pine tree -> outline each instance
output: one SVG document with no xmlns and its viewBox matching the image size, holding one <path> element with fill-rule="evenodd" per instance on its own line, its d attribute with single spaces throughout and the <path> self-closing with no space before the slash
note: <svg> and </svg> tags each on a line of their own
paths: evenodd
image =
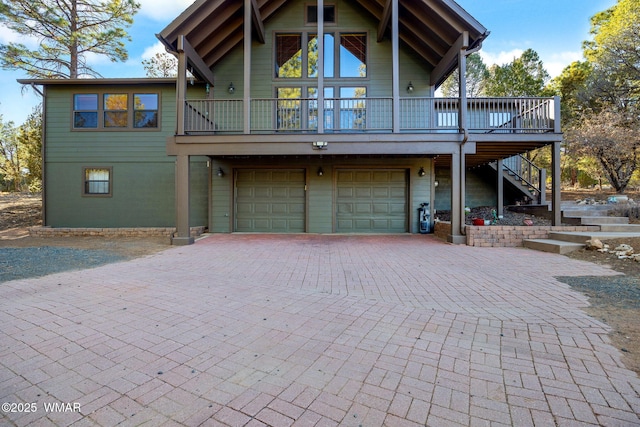
<svg viewBox="0 0 640 427">
<path fill-rule="evenodd" d="M 101 76 L 86 61 L 87 54 L 103 55 L 114 62 L 127 60 L 127 54 L 123 40 L 131 40 L 123 27 L 129 27 L 133 22 L 133 16 L 139 9 L 140 5 L 133 0 L 0 0 L 0 23 L 11 30 L 26 37 L 38 39 L 39 46 L 34 50 L 21 43 L 11 43 L 0 46 L 0 66 L 4 69 L 22 69 L 31 77 L 40 78 L 60 78 L 97 77 Z"/>
</svg>

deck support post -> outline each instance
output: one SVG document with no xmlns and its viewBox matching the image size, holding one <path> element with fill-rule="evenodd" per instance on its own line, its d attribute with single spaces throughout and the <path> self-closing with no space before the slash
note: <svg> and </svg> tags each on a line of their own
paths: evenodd
<svg viewBox="0 0 640 427">
<path fill-rule="evenodd" d="M 504 172 L 503 159 L 499 159 L 496 161 L 497 179 L 497 201 L 496 212 L 498 216 L 504 215 Z"/>
<path fill-rule="evenodd" d="M 464 148 L 461 144 L 452 154 L 451 161 L 451 234 L 447 236 L 447 241 L 456 244 L 466 244 L 466 236 L 462 234 L 462 228 L 464 224 L 463 212 L 464 208 L 463 203 L 464 198 L 463 193 L 463 187 L 462 182 L 465 178 L 463 157 L 465 157 Z"/>
<path fill-rule="evenodd" d="M 552 145 L 552 202 L 552 226 L 560 226 L 562 221 L 561 214 L 561 166 L 560 162 L 561 150 L 561 141 L 554 141 Z M 540 191 L 546 191 L 543 186 Z"/>
<path fill-rule="evenodd" d="M 190 234 L 190 225 L 189 221 L 190 213 L 190 155 L 178 155 L 176 158 L 175 184 L 176 212 L 176 226 L 177 230 L 171 241 L 172 245 L 188 245 L 194 243 L 194 239 Z"/>
</svg>

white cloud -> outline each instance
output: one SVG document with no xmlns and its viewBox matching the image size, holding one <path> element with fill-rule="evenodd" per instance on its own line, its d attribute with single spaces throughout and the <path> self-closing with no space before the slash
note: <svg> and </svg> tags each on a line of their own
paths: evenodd
<svg viewBox="0 0 640 427">
<path fill-rule="evenodd" d="M 35 37 L 26 35 L 22 35 L 4 26 L 0 25 L 0 44 L 19 43 L 24 45 L 31 49 L 36 49 L 39 45 L 39 39 Z"/>
<path fill-rule="evenodd" d="M 509 51 L 503 51 L 496 53 L 491 52 L 483 50 L 479 52 L 482 59 L 485 64 L 489 67 L 493 65 L 497 65 L 501 66 L 513 62 L 517 58 L 521 56 L 524 51 L 521 49 L 513 49 Z"/>
<path fill-rule="evenodd" d="M 549 58 L 542 58 L 545 68 L 552 78 L 557 77 L 567 66 L 576 61 L 580 61 L 584 59 L 582 53 L 583 52 L 568 51 L 562 52 L 551 55 Z"/>
<path fill-rule="evenodd" d="M 155 44 L 144 49 L 143 53 L 141 54 L 141 58 L 147 60 L 145 59 L 150 59 L 154 57 L 157 53 L 165 53 L 166 51 L 165 46 L 159 41 L 155 43 Z"/>
<path fill-rule="evenodd" d="M 573 62 L 578 61 L 583 59 L 582 52 L 569 51 L 547 54 L 538 52 L 539 56 L 543 63 L 544 67 L 549 74 L 551 78 L 556 77 L 561 74 L 562 70 Z M 489 67 L 493 65 L 504 65 L 510 63 L 515 59 L 521 56 L 524 50 L 520 49 L 515 49 L 508 51 L 503 51 L 496 53 L 481 50 L 480 54 L 485 64 Z"/>
<path fill-rule="evenodd" d="M 139 0 L 141 7 L 138 13 L 160 22 L 169 22 L 178 16 L 195 1 L 193 0 Z"/>
</svg>

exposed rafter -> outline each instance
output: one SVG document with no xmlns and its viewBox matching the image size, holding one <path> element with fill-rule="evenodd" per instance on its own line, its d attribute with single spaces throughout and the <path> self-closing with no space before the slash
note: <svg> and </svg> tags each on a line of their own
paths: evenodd
<svg viewBox="0 0 640 427">
<path fill-rule="evenodd" d="M 455 68 L 457 63 L 444 58 L 451 50 L 453 45 L 463 31 L 469 31 L 469 42 L 471 47 L 477 46 L 488 34 L 486 29 L 452 0 L 398 0 L 400 10 L 398 18 L 400 40 L 420 56 L 432 67 L 437 67 L 435 81 L 441 82 L 440 76 L 447 75 Z M 244 36 L 243 28 L 244 16 L 243 9 L 245 4 L 244 0 L 196 0 L 188 9 L 162 31 L 158 36 L 171 50 L 176 51 L 178 35 L 183 35 L 190 41 L 195 51 L 210 68 L 241 44 Z M 252 37 L 263 44 L 268 35 L 264 24 L 282 8 L 297 0 L 250 0 L 251 12 L 250 18 L 253 28 Z M 350 3 L 374 20 L 377 28 L 377 40 L 382 41 L 388 32 L 391 16 L 391 0 L 356 0 Z"/>
<path fill-rule="evenodd" d="M 265 31 L 262 18 L 256 0 L 251 0 L 251 13 L 253 24 L 254 30 L 255 28 L 256 37 L 259 42 L 263 44 L 265 43 Z"/>
<path fill-rule="evenodd" d="M 383 11 L 382 16 L 379 23 L 377 33 L 377 41 L 380 42 L 383 40 L 385 32 L 390 20 L 392 7 L 391 6 L 391 0 L 386 0 Z"/>
</svg>

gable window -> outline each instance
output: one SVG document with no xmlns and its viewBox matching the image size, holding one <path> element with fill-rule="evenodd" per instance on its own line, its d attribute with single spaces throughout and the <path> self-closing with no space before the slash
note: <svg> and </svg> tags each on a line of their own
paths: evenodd
<svg viewBox="0 0 640 427">
<path fill-rule="evenodd" d="M 316 33 L 309 32 L 301 33 L 280 33 L 275 35 L 275 78 L 286 79 L 318 78 L 318 37 Z M 349 33 L 333 33 L 329 32 L 324 34 L 324 78 L 367 78 L 367 34 L 363 32 Z"/>
<path fill-rule="evenodd" d="M 276 34 L 276 77 L 281 78 L 302 78 L 302 34 Z"/>
<path fill-rule="evenodd" d="M 90 168 L 88 167 L 83 169 L 83 195 L 88 196 L 112 196 L 112 168 Z"/>
<path fill-rule="evenodd" d="M 97 128 L 98 124 L 98 94 L 74 94 L 74 111 L 73 116 L 74 128 Z"/>
<path fill-rule="evenodd" d="M 326 24 L 335 24 L 336 20 L 335 5 L 324 5 L 323 9 L 324 11 L 324 18 L 323 22 Z M 306 24 L 316 24 L 318 21 L 318 10 L 317 5 L 307 5 Z"/>
<path fill-rule="evenodd" d="M 73 95 L 73 120 L 72 125 L 74 130 L 110 130 L 159 129 L 160 94 L 156 93 L 112 93 L 82 93 Z"/>
</svg>

